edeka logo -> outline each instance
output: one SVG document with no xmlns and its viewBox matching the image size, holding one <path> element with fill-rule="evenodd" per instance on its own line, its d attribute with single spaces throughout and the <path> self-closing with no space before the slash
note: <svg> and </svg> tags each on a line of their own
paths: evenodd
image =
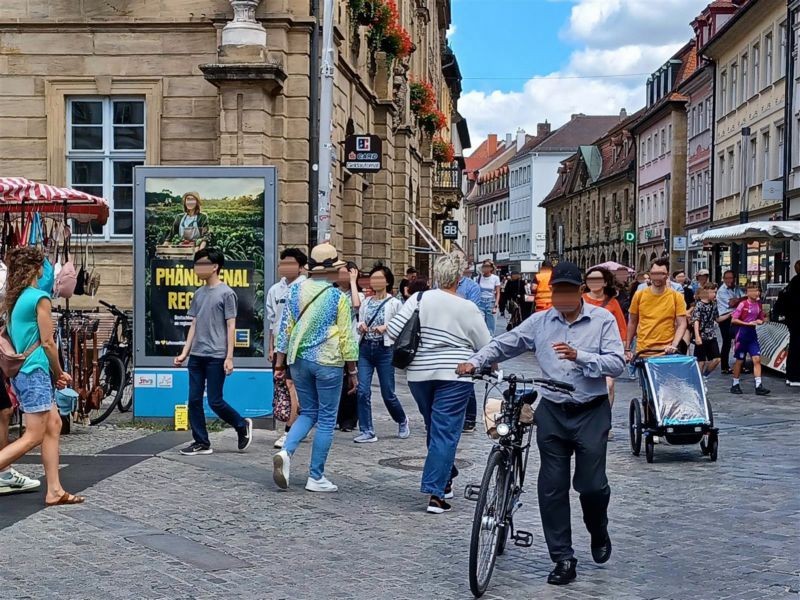
<svg viewBox="0 0 800 600">
<path fill-rule="evenodd" d="M 146 321 L 145 342 L 148 355 L 163 356 L 176 356 L 183 347 L 193 319 L 187 314 L 196 291 L 203 283 L 195 274 L 190 260 L 167 258 L 155 258 L 151 260 L 146 289 Z M 260 356 L 264 349 L 258 343 L 261 318 L 256 302 L 257 293 L 263 289 L 263 282 L 255 279 L 256 265 L 254 261 L 228 261 L 220 277 L 237 295 L 238 312 L 236 322 L 235 357 L 247 357 Z"/>
</svg>

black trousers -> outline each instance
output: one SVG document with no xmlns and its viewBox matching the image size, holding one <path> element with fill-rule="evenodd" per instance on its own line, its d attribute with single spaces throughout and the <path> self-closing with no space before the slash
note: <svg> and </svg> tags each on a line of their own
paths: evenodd
<svg viewBox="0 0 800 600">
<path fill-rule="evenodd" d="M 737 327 L 733 326 L 731 322 L 731 317 L 719 323 L 722 340 L 721 355 L 721 370 L 730 370 L 730 365 L 729 361 L 733 338 L 735 337 Z"/>
<path fill-rule="evenodd" d="M 786 379 L 793 382 L 800 382 L 800 317 L 798 317 L 795 322 L 791 322 L 789 326 L 789 331 L 790 335 L 787 360 Z"/>
<path fill-rule="evenodd" d="M 575 454 L 575 470 L 572 484 L 580 496 L 584 521 L 595 545 L 601 544 L 605 539 L 608 522 L 607 513 L 610 497 L 610 490 L 606 474 L 606 456 L 608 433 L 611 427 L 611 407 L 607 400 L 593 408 L 577 413 L 566 410 L 563 406 L 544 399 L 536 409 L 537 443 L 540 453 L 540 468 L 538 480 L 538 494 L 543 530 L 551 559 L 555 562 L 573 558 L 569 495 L 571 468 L 571 456 Z"/>
</svg>

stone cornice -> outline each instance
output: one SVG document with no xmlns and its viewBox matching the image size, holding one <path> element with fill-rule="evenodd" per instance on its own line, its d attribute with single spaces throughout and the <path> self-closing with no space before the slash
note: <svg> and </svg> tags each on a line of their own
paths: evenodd
<svg viewBox="0 0 800 600">
<path fill-rule="evenodd" d="M 212 63 L 199 66 L 206 80 L 219 87 L 220 83 L 234 81 L 244 83 L 266 83 L 272 92 L 282 89 L 283 84 L 287 77 L 286 72 L 280 64 L 270 63 Z"/>
</svg>

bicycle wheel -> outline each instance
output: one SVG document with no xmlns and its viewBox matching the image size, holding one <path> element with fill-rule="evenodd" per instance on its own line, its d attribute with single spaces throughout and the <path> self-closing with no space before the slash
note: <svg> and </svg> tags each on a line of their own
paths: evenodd
<svg viewBox="0 0 800 600">
<path fill-rule="evenodd" d="M 115 355 L 104 355 L 98 362 L 99 380 L 96 384 L 102 389 L 103 395 L 99 408 L 89 412 L 90 425 L 97 425 L 104 421 L 113 411 L 116 407 L 118 403 L 121 390 L 125 380 L 125 368 L 121 359 Z"/>
<path fill-rule="evenodd" d="M 132 364 L 129 360 L 125 372 L 125 377 L 122 385 L 117 394 L 118 396 L 118 404 L 117 404 L 119 411 L 124 413 L 127 412 L 131 409 L 133 401 L 133 388 L 132 383 L 133 379 L 132 370 Z"/>
<path fill-rule="evenodd" d="M 470 546 L 469 569 L 469 577 L 470 589 L 475 597 L 481 597 L 485 592 L 489 584 L 496 560 L 501 527 L 501 522 L 504 518 L 503 507 L 507 466 L 504 451 L 494 448 L 488 459 L 481 484 L 481 488 L 474 515 Z"/>
<path fill-rule="evenodd" d="M 508 468 L 506 472 L 505 480 L 502 487 L 502 495 L 503 517 L 513 514 L 515 492 L 518 484 L 517 469 L 513 468 Z M 499 523 L 500 530 L 498 542 L 497 555 L 501 556 L 504 554 L 508 540 L 513 529 L 513 518 L 509 516 Z"/>
</svg>

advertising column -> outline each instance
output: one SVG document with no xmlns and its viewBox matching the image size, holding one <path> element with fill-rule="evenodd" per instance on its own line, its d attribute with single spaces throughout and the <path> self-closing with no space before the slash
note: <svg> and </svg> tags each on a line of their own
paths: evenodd
<svg viewBox="0 0 800 600">
<path fill-rule="evenodd" d="M 185 368 L 175 368 L 172 360 L 182 352 L 192 320 L 188 313 L 195 291 L 204 284 L 194 272 L 194 254 L 203 248 L 222 250 L 226 261 L 219 277 L 236 293 L 238 307 L 235 327 L 234 372 L 225 380 L 225 399 L 244 416 L 254 418 L 272 416 L 272 375 L 266 354 L 265 325 L 265 292 L 273 283 L 276 252 L 276 173 L 274 167 L 137 167 L 135 203 L 135 333 L 134 410 L 136 418 L 172 418 L 176 405 L 186 403 L 189 377 Z M 206 416 L 214 416 L 206 404 Z"/>
</svg>

